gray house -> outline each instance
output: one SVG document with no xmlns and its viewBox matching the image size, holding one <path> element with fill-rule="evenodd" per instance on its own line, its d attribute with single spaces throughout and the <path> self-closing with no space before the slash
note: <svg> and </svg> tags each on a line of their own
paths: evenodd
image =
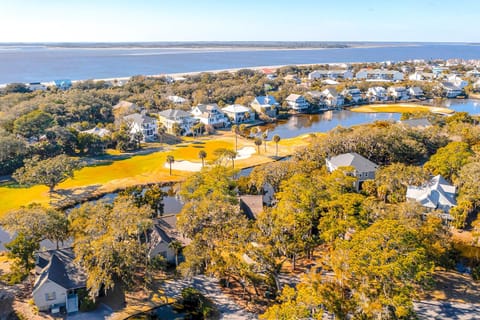
<svg viewBox="0 0 480 320">
<path fill-rule="evenodd" d="M 375 173 L 378 167 L 378 165 L 358 154 L 353 152 L 354 153 L 347 153 L 339 155 L 326 159 L 326 163 L 328 171 L 332 172 L 336 170 L 341 167 L 346 167 L 350 166 L 355 169 L 354 174 L 357 179 L 359 179 L 355 182 L 354 186 L 357 191 L 360 189 L 361 185 L 364 181 L 374 179 L 375 177 Z"/>
<path fill-rule="evenodd" d="M 150 233 L 149 240 L 149 257 L 152 258 L 158 255 L 163 256 L 170 264 L 175 264 L 176 255 L 174 250 L 171 245 L 172 242 L 177 241 L 181 243 L 184 246 L 188 245 L 191 241 L 183 236 L 176 228 L 177 216 L 175 213 L 170 215 L 166 215 L 156 220 L 153 228 Z"/>
<path fill-rule="evenodd" d="M 34 302 L 40 311 L 50 311 L 57 314 L 61 308 L 65 308 L 67 313 L 78 312 L 79 303 L 77 291 L 86 287 L 86 276 L 83 270 L 75 263 L 73 249 L 71 248 L 43 251 L 36 253 L 36 263 L 35 270 L 37 277 L 34 285 L 32 294 Z"/>
<path fill-rule="evenodd" d="M 444 212 L 443 219 L 448 220 L 453 220 L 449 213 L 450 209 L 456 205 L 456 187 L 447 182 L 441 175 L 437 175 L 430 180 L 426 185 L 420 187 L 412 186 L 408 186 L 406 196 L 407 200 L 415 201 L 429 210 L 440 210 Z"/>
</svg>

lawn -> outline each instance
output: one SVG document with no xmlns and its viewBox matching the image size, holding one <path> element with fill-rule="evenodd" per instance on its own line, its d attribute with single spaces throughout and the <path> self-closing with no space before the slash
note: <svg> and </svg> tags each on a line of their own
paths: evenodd
<svg viewBox="0 0 480 320">
<path fill-rule="evenodd" d="M 428 112 L 444 114 L 451 114 L 455 112 L 454 110 L 446 108 L 412 104 L 381 104 L 379 105 L 368 105 L 354 108 L 350 110 L 354 112 L 367 113 L 405 113 Z"/>
<path fill-rule="evenodd" d="M 234 148 L 235 140 L 234 135 L 229 132 L 220 132 L 219 134 L 195 139 L 187 137 L 182 143 L 171 146 L 165 146 L 165 150 L 142 155 L 136 155 L 127 159 L 114 161 L 92 166 L 85 167 L 75 172 L 74 178 L 66 180 L 57 187 L 53 199 L 53 203 L 58 204 L 67 200 L 91 198 L 96 195 L 110 192 L 130 186 L 152 183 L 175 182 L 183 180 L 193 172 L 174 170 L 170 177 L 169 170 L 165 165 L 167 155 L 173 155 L 176 161 L 183 160 L 200 163 L 201 161 L 198 157 L 198 151 L 203 150 L 207 152 L 206 163 L 215 161 L 214 150 L 221 148 Z M 0 216 L 9 210 L 34 202 L 49 206 L 50 199 L 47 186 L 35 186 L 24 188 L 12 183 L 12 184 L 0 187 Z M 235 167 L 239 169 L 273 161 L 275 160 L 275 142 L 268 141 L 266 154 L 262 145 L 259 154 L 254 154 L 249 158 L 235 161 Z M 305 145 L 309 139 L 308 135 L 290 139 L 281 140 L 279 144 L 279 156 L 291 155 L 298 146 Z M 238 136 L 238 149 L 245 147 L 255 147 L 253 141 Z"/>
</svg>

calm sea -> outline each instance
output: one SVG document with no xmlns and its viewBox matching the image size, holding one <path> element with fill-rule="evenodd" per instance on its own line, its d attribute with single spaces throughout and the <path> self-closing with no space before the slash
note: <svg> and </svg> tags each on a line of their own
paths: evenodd
<svg viewBox="0 0 480 320">
<path fill-rule="evenodd" d="M 414 59 L 447 59 L 451 58 L 480 59 L 480 45 L 443 44 L 424 44 L 412 46 L 398 46 L 382 47 L 305 50 L 248 50 L 196 49 L 152 49 L 98 48 L 94 49 L 78 48 L 57 48 L 38 46 L 9 46 L 0 44 L 0 83 L 48 81 L 59 79 L 69 79 L 74 80 L 111 78 L 145 74 L 150 75 L 155 74 L 174 73 L 259 66 L 297 64 L 346 62 L 361 62 L 396 61 Z"/>
</svg>

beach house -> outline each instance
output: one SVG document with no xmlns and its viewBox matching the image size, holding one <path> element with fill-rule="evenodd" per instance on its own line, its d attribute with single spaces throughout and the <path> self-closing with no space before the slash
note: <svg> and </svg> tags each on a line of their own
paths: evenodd
<svg viewBox="0 0 480 320">
<path fill-rule="evenodd" d="M 332 87 L 322 90 L 322 94 L 324 98 L 325 103 L 328 107 L 335 108 L 340 107 L 344 105 L 344 97 L 338 93 L 336 89 Z"/>
<path fill-rule="evenodd" d="M 392 86 L 394 87 L 389 87 L 387 91 L 389 96 L 395 101 L 408 100 L 410 97 L 405 87 L 401 86 Z"/>
<path fill-rule="evenodd" d="M 191 112 L 194 118 L 199 120 L 206 125 L 209 125 L 215 128 L 219 128 L 227 126 L 229 123 L 229 121 L 225 114 L 220 110 L 217 104 L 200 104 L 194 107 L 193 107 Z"/>
<path fill-rule="evenodd" d="M 370 102 L 377 102 L 375 101 L 382 102 L 388 100 L 387 90 L 383 87 L 377 86 L 376 87 L 372 87 L 368 88 L 367 92 L 367 96 Z"/>
<path fill-rule="evenodd" d="M 148 142 L 153 141 L 157 138 L 158 134 L 158 130 L 157 119 L 147 116 L 145 110 L 140 113 L 136 113 L 129 115 L 123 117 L 123 119 L 127 124 L 129 128 L 129 131 L 132 136 L 137 133 L 141 133 L 143 137 L 142 142 Z"/>
<path fill-rule="evenodd" d="M 353 73 L 349 70 L 334 69 L 332 70 L 316 70 L 312 72 L 310 72 L 307 76 L 309 80 L 326 79 L 336 80 L 337 79 L 352 79 L 353 77 Z"/>
<path fill-rule="evenodd" d="M 349 153 L 342 154 L 326 159 L 326 165 L 329 172 L 332 172 L 336 170 L 341 167 L 354 167 L 354 175 L 357 179 L 354 186 L 357 191 L 361 189 L 360 188 L 362 183 L 367 180 L 371 180 L 375 178 L 375 173 L 378 167 L 378 165 L 369 160 L 357 153 L 353 152 Z"/>
<path fill-rule="evenodd" d="M 273 96 L 269 95 L 265 96 L 256 96 L 250 105 L 250 107 L 256 111 L 256 112 L 265 114 L 270 117 L 274 118 L 277 114 L 277 108 L 279 107 L 279 103 L 277 102 Z"/>
<path fill-rule="evenodd" d="M 358 80 L 375 81 L 399 81 L 404 79 L 404 74 L 400 72 L 395 70 L 375 69 L 361 69 L 356 73 L 356 77 Z"/>
<path fill-rule="evenodd" d="M 194 118 L 191 114 L 187 112 L 182 110 L 172 109 L 168 109 L 158 113 L 159 123 L 165 127 L 167 133 L 176 135 L 178 133 L 174 131 L 176 124 L 180 130 L 179 134 L 182 135 L 192 134 L 192 128 L 199 120 Z"/>
<path fill-rule="evenodd" d="M 238 104 L 232 104 L 234 105 L 229 105 L 221 109 L 223 113 L 227 115 L 231 122 L 236 124 L 245 122 L 254 121 L 255 119 L 255 112 L 251 109 L 245 106 Z"/>
<path fill-rule="evenodd" d="M 295 111 L 300 112 L 306 111 L 309 107 L 308 103 L 302 95 L 294 94 L 290 94 L 285 100 L 290 108 Z"/>
<path fill-rule="evenodd" d="M 169 215 L 165 215 L 160 218 L 155 220 L 153 228 L 149 231 L 148 244 L 149 250 L 148 254 L 150 258 L 157 256 L 162 256 L 168 263 L 173 264 L 177 262 L 179 254 L 178 249 L 180 249 L 171 244 L 176 241 L 182 248 L 190 243 L 190 240 L 182 236 L 176 227 L 177 219 L 177 214 L 171 214 Z"/>
</svg>

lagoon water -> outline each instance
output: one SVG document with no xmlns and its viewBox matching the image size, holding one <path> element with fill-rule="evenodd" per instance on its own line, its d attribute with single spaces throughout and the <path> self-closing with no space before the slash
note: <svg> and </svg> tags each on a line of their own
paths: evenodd
<svg viewBox="0 0 480 320">
<path fill-rule="evenodd" d="M 362 62 L 395 61 L 414 59 L 447 59 L 451 58 L 480 59 L 480 45 L 458 44 L 435 44 L 399 45 L 384 47 L 347 48 L 329 49 L 287 50 L 211 49 L 172 49 L 126 48 L 60 48 L 30 45 L 0 45 L 0 83 L 50 81 L 58 79 L 67 79 L 76 80 L 126 77 L 142 74 L 147 75 L 238 68 L 253 66 L 348 62 Z"/>
</svg>

